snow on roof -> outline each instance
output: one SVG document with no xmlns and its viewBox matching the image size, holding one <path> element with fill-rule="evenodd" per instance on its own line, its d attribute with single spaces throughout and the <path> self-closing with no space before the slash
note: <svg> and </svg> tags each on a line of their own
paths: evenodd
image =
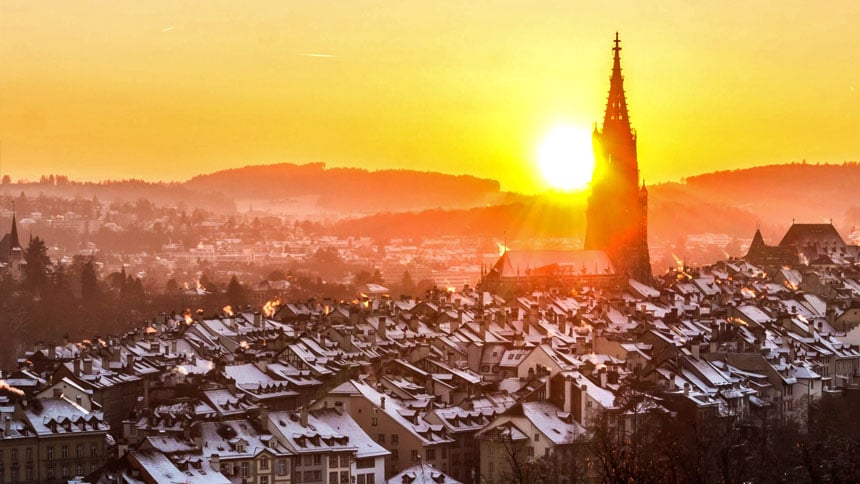
<svg viewBox="0 0 860 484">
<path fill-rule="evenodd" d="M 572 443 L 579 437 L 585 434 L 585 428 L 574 420 L 570 419 L 570 423 L 565 422 L 560 416 L 563 413 L 556 406 L 549 402 L 543 401 L 527 402 L 522 404 L 523 413 L 528 420 L 542 433 L 556 445 Z"/>
<path fill-rule="evenodd" d="M 462 484 L 461 481 L 456 480 L 422 460 L 421 462 L 405 469 L 392 477 L 386 481 L 389 484 Z"/>
<path fill-rule="evenodd" d="M 628 281 L 630 287 L 642 296 L 648 298 L 648 297 L 655 298 L 660 296 L 660 291 L 648 285 L 631 278 Z"/>
<path fill-rule="evenodd" d="M 199 469 L 189 464 L 185 471 L 181 470 L 163 454 L 156 450 L 130 451 L 130 458 L 139 464 L 143 472 L 147 474 L 156 482 L 178 482 L 192 484 L 230 484 L 229 480 L 220 473 L 213 470 L 208 465 L 204 467 L 202 461 Z"/>
</svg>

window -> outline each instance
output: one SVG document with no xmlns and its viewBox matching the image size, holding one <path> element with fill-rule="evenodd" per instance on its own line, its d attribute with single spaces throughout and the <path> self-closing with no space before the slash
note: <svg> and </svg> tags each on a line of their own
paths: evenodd
<svg viewBox="0 0 860 484">
<path fill-rule="evenodd" d="M 269 484 L 268 476 L 260 476 L 260 484 Z"/>
<path fill-rule="evenodd" d="M 18 469 L 14 466 L 11 470 L 10 476 L 10 480 L 13 484 L 18 482 Z"/>
<path fill-rule="evenodd" d="M 47 460 L 53 460 L 54 456 L 54 447 L 50 445 L 47 449 L 46 456 Z M 13 450 L 13 456 L 15 451 L 16 450 Z M 14 462 L 14 457 L 13 460 Z"/>
<path fill-rule="evenodd" d="M 288 472 L 287 459 L 278 459 L 277 462 L 277 474 L 280 475 L 286 475 Z"/>
<path fill-rule="evenodd" d="M 62 470 L 61 477 L 64 478 L 68 478 L 69 476 L 69 465 L 65 463 L 62 466 Z"/>
<path fill-rule="evenodd" d="M 48 464 L 46 467 L 46 477 L 49 479 L 54 479 L 56 470 L 55 464 Z"/>
<path fill-rule="evenodd" d="M 242 462 L 240 465 L 240 476 L 244 478 L 249 477 L 249 467 L 248 462 Z"/>
<path fill-rule="evenodd" d="M 11 452 L 11 462 L 15 463 L 16 462 L 18 461 L 18 453 L 17 449 L 12 449 Z"/>
<path fill-rule="evenodd" d="M 28 447 L 25 452 L 26 452 L 26 458 L 27 462 L 32 462 L 33 458 L 33 449 Z"/>
<path fill-rule="evenodd" d="M 392 460 L 397 461 L 399 460 L 399 454 L 398 449 L 391 449 L 392 456 Z"/>
<path fill-rule="evenodd" d="M 399 435 L 397 434 L 391 434 L 391 444 L 398 444 L 399 442 Z"/>
<path fill-rule="evenodd" d="M 83 465 L 82 463 L 78 463 L 76 466 L 76 475 L 79 476 L 83 476 L 84 474 L 83 469 Z"/>
<path fill-rule="evenodd" d="M 269 459 L 265 457 L 260 460 L 260 469 L 263 470 L 268 470 L 269 468 Z"/>
<path fill-rule="evenodd" d="M 378 424 L 378 418 L 376 417 L 372 417 L 372 426 L 377 426 Z"/>
<path fill-rule="evenodd" d="M 334 471 L 336 472 L 330 472 L 328 482 L 331 483 L 336 483 L 338 479 L 338 472 Z"/>
<path fill-rule="evenodd" d="M 305 455 L 303 458 L 303 465 L 305 466 L 309 466 L 313 465 L 313 457 L 310 455 Z"/>
<path fill-rule="evenodd" d="M 435 449 L 427 449 L 426 452 L 426 459 L 429 461 L 435 460 Z M 416 460 L 414 457 L 413 460 Z"/>
<path fill-rule="evenodd" d="M 316 465 L 321 465 L 321 454 L 314 454 L 313 457 L 313 464 Z"/>
<path fill-rule="evenodd" d="M 530 457 L 534 457 L 534 448 L 532 447 L 527 447 L 527 456 Z"/>
<path fill-rule="evenodd" d="M 535 433 L 534 436 L 534 441 L 537 442 L 540 440 L 540 435 L 539 433 Z"/>
<path fill-rule="evenodd" d="M 33 481 L 33 467 L 29 465 L 25 468 L 25 481 L 28 482 Z"/>
<path fill-rule="evenodd" d="M 417 450 L 412 450 L 411 455 L 411 460 L 416 462 L 419 461 L 419 454 Z"/>
<path fill-rule="evenodd" d="M 360 459 L 356 460 L 356 465 L 357 469 L 364 469 L 373 468 L 374 466 L 374 459 L 372 458 L 367 458 L 363 459 Z"/>
<path fill-rule="evenodd" d="M 442 447 L 441 450 L 441 455 L 442 459 L 447 459 L 448 457 L 448 451 L 447 447 Z"/>
<path fill-rule="evenodd" d="M 296 484 L 302 483 L 303 481 L 302 476 L 303 478 L 302 472 L 296 472 L 295 479 Z"/>
<path fill-rule="evenodd" d="M 381 444 L 384 444 L 385 442 L 385 434 L 383 433 L 379 433 L 377 438 L 377 442 Z"/>
<path fill-rule="evenodd" d="M 62 445 L 61 448 L 61 458 L 65 459 L 69 457 L 69 450 L 68 445 Z"/>
<path fill-rule="evenodd" d="M 350 465 L 350 459 L 349 455 L 341 455 L 340 460 L 340 467 L 349 467 Z"/>
<path fill-rule="evenodd" d="M 98 456 L 98 444 L 94 443 L 92 443 L 91 446 L 91 456 Z"/>
<path fill-rule="evenodd" d="M 83 444 L 77 444 L 76 447 L 76 457 L 83 457 L 84 453 L 84 449 Z"/>
<path fill-rule="evenodd" d="M 328 466 L 331 468 L 339 466 L 338 465 L 338 457 L 335 455 L 331 455 L 329 458 L 329 462 Z"/>
<path fill-rule="evenodd" d="M 350 480 L 349 471 L 341 471 L 340 474 L 340 484 L 350 484 Z"/>
</svg>

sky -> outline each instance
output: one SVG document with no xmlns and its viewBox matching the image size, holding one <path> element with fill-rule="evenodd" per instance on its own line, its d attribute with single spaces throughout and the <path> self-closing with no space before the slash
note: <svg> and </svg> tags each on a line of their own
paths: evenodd
<svg viewBox="0 0 860 484">
<path fill-rule="evenodd" d="M 414 0 L 164 1 L 160 0 L 58 1 L 0 0 L 0 173 L 19 179 L 54 173 L 84 180 L 114 179 L 185 180 L 197 174 L 253 164 L 325 162 L 329 166 L 418 169 L 494 178 L 507 190 L 534 193 L 548 188 L 536 169 L 539 140 L 559 124 L 589 128 L 602 118 L 610 76 L 612 39 L 618 30 L 631 122 L 637 131 L 641 177 L 650 183 L 678 180 L 698 173 L 801 160 L 835 163 L 860 159 L 860 38 L 860 2 L 739 1 L 697 2 L 686 0 L 642 1 L 440 1 Z"/>
</svg>

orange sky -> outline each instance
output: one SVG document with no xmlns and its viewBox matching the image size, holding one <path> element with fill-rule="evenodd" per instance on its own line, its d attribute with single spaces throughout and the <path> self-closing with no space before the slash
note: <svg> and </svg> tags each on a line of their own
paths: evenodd
<svg viewBox="0 0 860 484">
<path fill-rule="evenodd" d="M 795 161 L 834 162 L 860 159 L 860 3 L 779 1 L 663 2 L 525 1 L 319 1 L 60 1 L 0 0 L 0 173 L 19 179 L 57 172 L 78 179 L 127 178 L 182 180 L 198 173 L 257 163 L 317 161 L 372 169 L 398 167 L 470 174 L 498 179 L 505 189 L 532 192 L 546 189 L 534 167 L 536 146 L 542 135 L 561 122 L 588 126 L 602 117 L 611 65 L 611 38 L 620 30 L 631 120 L 639 133 L 640 172 L 651 183 L 719 169 Z"/>
</svg>

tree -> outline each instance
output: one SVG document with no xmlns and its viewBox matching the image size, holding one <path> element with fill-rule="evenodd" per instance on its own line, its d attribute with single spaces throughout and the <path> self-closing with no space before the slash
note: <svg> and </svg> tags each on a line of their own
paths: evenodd
<svg viewBox="0 0 860 484">
<path fill-rule="evenodd" d="M 401 295 L 414 296 L 416 291 L 416 286 L 414 281 L 409 271 L 408 270 L 403 273 L 401 278 L 398 290 Z"/>
<path fill-rule="evenodd" d="M 80 274 L 81 296 L 82 303 L 86 305 L 91 305 L 100 301 L 101 297 L 101 291 L 93 260 L 90 257 L 82 266 Z"/>
<path fill-rule="evenodd" d="M 275 269 L 268 274 L 267 279 L 267 280 L 272 281 L 278 281 L 287 279 L 287 275 L 283 271 L 279 269 Z"/>
<path fill-rule="evenodd" d="M 43 240 L 37 236 L 31 240 L 25 252 L 25 260 L 27 263 L 25 268 L 23 286 L 24 291 L 35 298 L 38 298 L 45 294 L 48 288 L 48 284 L 47 269 L 51 262 L 47 254 L 47 249 Z"/>
<path fill-rule="evenodd" d="M 177 282 L 175 278 L 170 278 L 167 282 L 165 288 L 165 294 L 171 295 L 175 294 L 179 291 L 179 287 Z"/>
<path fill-rule="evenodd" d="M 247 292 L 244 286 L 240 283 L 235 275 L 233 275 L 228 284 L 226 291 L 226 299 L 229 304 L 236 306 L 247 304 Z"/>
</svg>

